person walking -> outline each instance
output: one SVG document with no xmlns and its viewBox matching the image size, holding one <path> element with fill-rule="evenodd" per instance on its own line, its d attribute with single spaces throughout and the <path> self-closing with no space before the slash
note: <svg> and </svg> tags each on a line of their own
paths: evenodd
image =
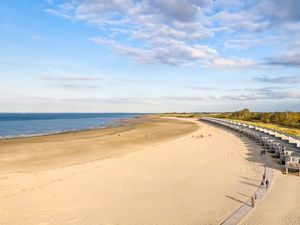
<svg viewBox="0 0 300 225">
<path fill-rule="evenodd" d="M 265 183 L 264 184 L 264 180 L 262 180 L 261 183 L 261 187 L 263 187 Z"/>
<path fill-rule="evenodd" d="M 255 205 L 255 198 L 254 194 L 251 198 L 251 206 L 254 207 Z"/>
<path fill-rule="evenodd" d="M 266 183 L 266 189 L 268 189 L 269 185 L 269 180 L 267 178 Z"/>
</svg>

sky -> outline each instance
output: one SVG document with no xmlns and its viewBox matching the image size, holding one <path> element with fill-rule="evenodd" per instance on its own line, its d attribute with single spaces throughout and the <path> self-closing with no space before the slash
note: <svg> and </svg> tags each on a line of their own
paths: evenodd
<svg viewBox="0 0 300 225">
<path fill-rule="evenodd" d="M 253 111 L 300 111 L 300 0 L 247 0 L 57 0 L 0 0 L 0 112 L 215 112 L 240 110 L 246 107 Z"/>
</svg>

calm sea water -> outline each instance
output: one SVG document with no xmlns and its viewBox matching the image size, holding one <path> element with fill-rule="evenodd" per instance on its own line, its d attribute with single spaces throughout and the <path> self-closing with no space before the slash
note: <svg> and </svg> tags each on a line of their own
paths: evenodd
<svg viewBox="0 0 300 225">
<path fill-rule="evenodd" d="M 104 127 L 118 125 L 121 119 L 129 119 L 143 114 L 121 113 L 0 113 L 0 138 L 16 137 L 23 136 L 39 135 L 69 131 L 81 130 L 97 128 L 102 128 Z"/>
</svg>

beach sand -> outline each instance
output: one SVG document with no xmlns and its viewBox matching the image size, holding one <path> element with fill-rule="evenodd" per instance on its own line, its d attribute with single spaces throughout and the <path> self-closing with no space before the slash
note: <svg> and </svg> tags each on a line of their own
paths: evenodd
<svg viewBox="0 0 300 225">
<path fill-rule="evenodd" d="M 126 121 L 123 126 L 77 132 L 73 132 L 62 134 L 35 137 L 0 140 L 0 174 L 4 172 L 31 172 L 72 165 L 111 157 L 117 155 L 123 154 L 141 149 L 143 147 L 178 137 L 182 135 L 197 129 L 197 125 L 187 121 L 182 121 L 167 119 L 163 119 L 148 117 L 144 117 Z"/>
<path fill-rule="evenodd" d="M 125 224 L 131 225 L 164 224 L 218 224 L 229 216 L 254 193 L 258 186 L 264 169 L 256 145 L 227 131 L 197 121 L 185 119 L 153 119 L 135 122 L 125 127 L 48 136 L 0 141 L 0 224 L 10 225 L 15 224 L 63 225 L 76 224 L 80 225 Z M 195 138 L 203 134 L 204 138 Z"/>
</svg>

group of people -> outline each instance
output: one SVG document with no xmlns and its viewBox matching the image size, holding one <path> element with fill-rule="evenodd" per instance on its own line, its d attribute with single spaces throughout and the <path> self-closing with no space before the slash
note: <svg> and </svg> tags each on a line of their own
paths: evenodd
<svg viewBox="0 0 300 225">
<path fill-rule="evenodd" d="M 262 155 L 266 154 L 266 150 L 264 149 L 261 150 L 261 155 Z"/>
<path fill-rule="evenodd" d="M 261 181 L 261 186 L 262 188 L 265 184 L 266 185 L 266 189 L 268 189 L 269 185 L 269 181 L 266 177 L 265 173 L 264 172 L 262 183 Z"/>
<path fill-rule="evenodd" d="M 192 138 L 195 138 L 193 137 L 198 138 L 203 138 L 204 136 L 202 133 L 199 137 L 199 135 L 192 135 Z M 210 137 L 212 137 L 212 135 L 210 134 L 207 135 Z"/>
<path fill-rule="evenodd" d="M 267 190 L 269 186 L 269 181 L 266 177 L 266 172 L 265 174 L 264 172 L 263 177 L 261 184 L 261 187 L 264 187 L 264 184 Z M 257 198 L 257 194 L 255 193 L 251 198 L 251 206 L 254 207 L 255 205 L 255 201 Z"/>
</svg>

